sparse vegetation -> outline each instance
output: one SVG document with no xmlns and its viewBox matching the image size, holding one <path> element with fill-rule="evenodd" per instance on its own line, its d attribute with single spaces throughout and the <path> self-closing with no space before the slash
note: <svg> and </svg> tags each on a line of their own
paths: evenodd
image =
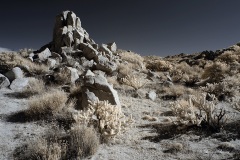
<svg viewBox="0 0 240 160">
<path fill-rule="evenodd" d="M 25 112 L 27 116 L 27 117 L 31 117 L 33 119 L 37 118 L 37 119 L 46 117 L 50 115 L 52 115 L 59 110 L 64 107 L 67 101 L 67 96 L 65 92 L 58 90 L 51 90 L 49 91 L 44 93 L 40 95 L 35 96 L 30 98 L 29 103 L 29 107 Z"/>
<path fill-rule="evenodd" d="M 33 62 L 32 61 L 22 57 L 22 56 L 17 53 L 2 53 L 0 56 L 0 65 L 3 66 L 7 67 L 9 70 L 15 67 L 19 67 L 27 71 L 32 74 L 36 74 L 35 75 L 47 73 L 49 70 L 47 66 L 43 64 L 37 64 Z"/>
</svg>

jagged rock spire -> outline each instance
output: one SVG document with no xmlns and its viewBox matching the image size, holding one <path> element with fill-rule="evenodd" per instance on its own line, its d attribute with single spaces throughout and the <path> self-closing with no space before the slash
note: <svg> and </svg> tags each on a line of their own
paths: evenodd
<svg viewBox="0 0 240 160">
<path fill-rule="evenodd" d="M 76 14 L 71 11 L 65 11 L 60 14 L 56 16 L 55 27 L 54 26 L 53 37 L 53 43 L 52 50 L 56 52 L 59 52 L 61 49 L 61 47 L 73 47 L 73 49 L 79 49 L 79 45 L 84 42 L 85 43 L 95 44 L 95 43 L 91 38 L 90 40 L 89 35 L 86 31 L 86 30 L 81 27 L 81 23 L 80 18 L 76 16 Z"/>
</svg>

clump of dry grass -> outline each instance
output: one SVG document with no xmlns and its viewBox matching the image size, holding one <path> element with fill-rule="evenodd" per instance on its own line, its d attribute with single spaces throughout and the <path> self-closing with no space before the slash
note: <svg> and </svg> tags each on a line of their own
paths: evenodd
<svg viewBox="0 0 240 160">
<path fill-rule="evenodd" d="M 144 58 L 137 54 L 132 52 L 120 52 L 119 55 L 123 61 L 127 61 L 127 62 L 132 64 L 134 69 L 144 69 L 144 62 L 143 64 Z"/>
<path fill-rule="evenodd" d="M 16 53 L 2 53 L 0 56 L 0 65 L 4 65 L 11 69 L 15 67 L 19 67 L 26 70 L 30 73 L 35 74 L 43 74 L 48 72 L 49 70 L 49 69 L 46 65 L 42 64 L 38 64 L 34 63 L 31 61 L 27 59 L 22 57 L 20 54 Z"/>
<path fill-rule="evenodd" d="M 28 105 L 29 107 L 25 112 L 27 116 L 34 119 L 35 118 L 43 118 L 47 116 L 52 115 L 56 112 L 62 108 L 63 108 L 66 103 L 68 98 L 67 97 L 66 93 L 60 90 L 51 90 L 49 91 L 37 96 L 35 96 L 29 99 Z"/>
<path fill-rule="evenodd" d="M 169 71 L 173 69 L 173 67 L 171 63 L 165 60 L 157 60 L 153 61 L 147 61 L 146 64 L 146 68 L 153 71 L 159 71 L 164 72 Z"/>
<path fill-rule="evenodd" d="M 127 76 L 123 78 L 122 77 L 122 82 L 127 85 L 132 87 L 137 90 L 138 89 L 144 86 L 145 84 L 146 83 L 142 80 L 141 79 L 141 78 L 134 75 L 129 75 Z"/>
<path fill-rule="evenodd" d="M 91 128 L 84 126 L 76 126 L 70 131 L 69 140 L 69 146 L 67 154 L 67 158 L 81 158 L 89 156 L 94 154 L 97 150 L 100 142 L 96 132 L 93 128 Z"/>
<path fill-rule="evenodd" d="M 19 151 L 14 151 L 17 152 L 14 156 L 15 156 L 14 158 L 18 160 L 34 159 L 41 160 L 56 160 L 61 159 L 62 155 L 65 151 L 66 153 L 66 148 L 65 148 L 58 143 L 50 141 L 42 137 L 40 137 L 35 140 L 30 142 L 26 145 L 20 148 L 19 147 Z"/>
<path fill-rule="evenodd" d="M 33 78 L 29 78 L 29 83 L 20 93 L 19 92 L 20 96 L 25 97 L 29 97 L 37 94 L 41 94 L 46 91 L 46 89 L 44 81 L 42 79 L 38 79 L 31 77 Z"/>
<path fill-rule="evenodd" d="M 74 127 L 74 129 L 70 130 L 69 133 L 65 133 L 58 129 L 59 130 L 54 130 L 44 136 L 39 137 L 34 140 L 32 140 L 25 145 L 15 150 L 14 157 L 15 159 L 20 160 L 32 159 L 43 160 L 49 160 L 72 159 L 81 159 L 94 154 L 97 150 L 99 146 L 99 139 L 94 129 L 89 127 L 77 126 L 79 127 Z"/>
</svg>

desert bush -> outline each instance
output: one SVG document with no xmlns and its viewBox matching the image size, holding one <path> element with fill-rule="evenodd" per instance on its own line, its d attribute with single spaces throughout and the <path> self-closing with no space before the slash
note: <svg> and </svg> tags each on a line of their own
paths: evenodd
<svg viewBox="0 0 240 160">
<path fill-rule="evenodd" d="M 47 92 L 40 95 L 35 96 L 29 99 L 28 105 L 29 107 L 25 112 L 27 116 L 34 119 L 37 118 L 43 118 L 47 116 L 52 115 L 64 106 L 67 101 L 67 97 L 66 93 L 60 90 L 51 90 Z"/>
<path fill-rule="evenodd" d="M 193 90 L 189 88 L 184 87 L 186 86 L 178 85 L 172 85 L 168 87 L 167 86 L 163 86 L 162 89 L 163 90 L 157 91 L 162 94 L 163 94 L 162 98 L 165 99 L 176 99 L 185 94 L 192 94 L 193 92 Z"/>
<path fill-rule="evenodd" d="M 58 143 L 50 141 L 42 137 L 40 137 L 30 142 L 26 145 L 21 147 L 22 148 L 17 151 L 14 152 L 16 152 L 14 156 L 15 159 L 20 160 L 32 159 L 37 160 L 60 160 L 66 149 Z"/>
<path fill-rule="evenodd" d="M 134 70 L 133 71 L 134 65 L 130 63 L 121 63 L 119 64 L 118 65 L 118 71 L 122 76 L 126 76 L 131 74 Z"/>
<path fill-rule="evenodd" d="M 230 64 L 236 61 L 238 62 L 240 58 L 240 55 L 235 54 L 234 51 L 225 51 L 224 53 L 217 57 L 217 59 L 221 61 L 227 63 L 225 64 Z"/>
<path fill-rule="evenodd" d="M 171 68 L 170 75 L 171 77 L 173 82 L 178 83 L 185 83 L 186 86 L 194 86 L 196 82 L 200 81 L 200 76 L 202 72 L 203 72 L 201 68 L 197 66 L 190 66 L 185 62 L 180 62 L 182 63 L 174 64 L 172 70 Z"/>
<path fill-rule="evenodd" d="M 8 66 L 9 69 L 11 69 L 15 67 L 19 67 L 26 70 L 30 73 L 35 74 L 42 74 L 47 73 L 49 69 L 48 68 L 46 65 L 42 64 L 37 64 L 32 62 L 32 61 L 22 57 L 22 56 L 17 53 L 4 53 L 0 55 L 0 65 L 4 65 Z"/>
<path fill-rule="evenodd" d="M 215 83 L 219 82 L 224 79 L 224 78 L 227 74 L 230 68 L 229 67 L 227 64 L 219 62 L 214 62 L 214 63 L 207 66 L 206 66 L 202 75 L 202 78 L 205 79 L 209 78 L 209 82 L 212 83 L 217 82 Z"/>
<path fill-rule="evenodd" d="M 142 57 L 138 54 L 131 52 L 125 52 L 127 51 L 123 52 L 125 51 L 121 52 L 120 51 L 119 55 L 123 61 L 126 61 L 132 64 L 133 64 L 134 69 L 144 69 L 144 62 L 143 64 L 144 58 Z"/>
<path fill-rule="evenodd" d="M 164 72 L 169 71 L 173 69 L 173 67 L 171 63 L 165 60 L 155 60 L 153 61 L 147 61 L 146 64 L 146 68 L 150 70 L 157 71 L 159 71 Z"/>
<path fill-rule="evenodd" d="M 44 81 L 42 79 L 38 79 L 31 77 L 33 78 L 29 78 L 29 83 L 20 93 L 19 92 L 20 96 L 24 97 L 28 97 L 38 94 L 40 94 L 46 91 L 46 89 Z"/>
<path fill-rule="evenodd" d="M 85 126 L 81 126 L 77 125 L 71 129 L 69 136 L 69 141 L 67 155 L 66 159 L 77 159 L 86 157 L 94 154 L 97 150 L 99 146 L 99 138 L 97 135 L 96 131 L 92 128 L 87 127 Z"/>
<path fill-rule="evenodd" d="M 75 126 L 68 132 L 64 132 L 59 129 L 54 129 L 50 131 L 44 135 L 40 137 L 30 141 L 25 145 L 16 149 L 14 153 L 14 158 L 18 160 L 34 159 L 39 160 L 50 160 L 73 159 L 81 159 L 94 154 L 97 150 L 99 146 L 99 139 L 94 129 L 84 126 Z"/>
<path fill-rule="evenodd" d="M 197 112 L 197 108 L 193 106 L 191 99 L 189 97 L 189 100 L 179 100 L 175 102 L 171 103 L 170 104 L 171 111 L 172 111 L 175 116 L 177 116 L 177 121 L 174 121 L 174 123 L 188 125 L 200 125 L 202 121 L 201 117 L 198 116 Z"/>
<path fill-rule="evenodd" d="M 73 117 L 75 120 L 77 124 L 81 124 L 83 125 L 90 126 L 92 125 L 96 127 L 101 136 L 102 140 L 107 140 L 123 132 L 127 129 L 127 126 L 132 123 L 132 117 L 128 118 L 122 113 L 121 108 L 120 106 L 112 105 L 107 102 L 109 101 L 99 101 L 97 102 L 91 103 L 88 107 L 88 109 L 84 111 L 79 111 L 78 114 L 74 114 Z"/>
<path fill-rule="evenodd" d="M 126 77 L 122 78 L 122 82 L 127 85 L 132 87 L 137 90 L 138 89 L 144 86 L 145 84 L 146 83 L 142 80 L 141 79 L 141 78 L 134 75 L 127 75 Z"/>
<path fill-rule="evenodd" d="M 197 96 L 193 96 L 193 95 L 189 96 L 188 101 L 184 100 L 180 100 L 172 103 L 170 103 L 172 112 L 173 112 L 176 117 L 177 115 L 177 121 L 174 122 L 176 123 L 186 125 L 198 125 L 204 127 L 206 126 L 207 128 L 212 130 L 213 131 L 219 131 L 227 122 L 229 120 L 226 111 L 223 109 L 217 109 L 216 104 L 216 99 L 214 95 L 207 95 L 211 97 L 212 101 L 210 101 L 206 100 L 207 94 L 203 93 L 202 94 Z"/>
<path fill-rule="evenodd" d="M 227 96 L 228 98 L 232 97 L 238 93 L 237 88 L 233 88 L 235 87 L 230 85 L 232 84 L 226 82 L 225 80 L 224 82 L 214 83 L 206 83 L 208 84 L 204 87 L 201 87 L 201 89 L 205 92 L 209 93 L 210 94 L 214 94 L 218 99 L 219 100 L 226 100 Z"/>
</svg>

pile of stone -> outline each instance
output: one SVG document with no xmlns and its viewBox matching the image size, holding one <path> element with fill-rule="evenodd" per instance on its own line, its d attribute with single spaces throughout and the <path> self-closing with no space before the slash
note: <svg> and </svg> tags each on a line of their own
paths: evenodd
<svg viewBox="0 0 240 160">
<path fill-rule="evenodd" d="M 116 55 L 117 47 L 116 43 L 111 43 L 99 45 L 94 42 L 89 36 L 85 29 L 82 28 L 80 18 L 76 16 L 76 14 L 70 11 L 63 11 L 60 15 L 56 16 L 56 20 L 53 33 L 53 41 L 44 46 L 39 50 L 29 54 L 29 60 L 35 63 L 48 65 L 49 69 L 49 73 L 44 76 L 46 81 L 57 82 L 61 81 L 65 85 L 70 85 L 78 83 L 82 86 L 82 93 L 80 99 L 82 106 L 87 106 L 89 99 L 90 101 L 97 100 L 108 100 L 111 104 L 120 106 L 120 104 L 117 93 L 110 84 L 109 85 L 104 75 L 107 74 L 112 74 L 117 68 L 116 62 L 118 61 L 118 56 Z M 28 85 L 28 78 L 24 78 L 24 73 L 18 66 L 6 73 L 0 74 L 0 88 L 11 86 L 10 88 L 20 92 L 24 87 Z M 65 76 L 65 79 L 61 78 Z"/>
</svg>

